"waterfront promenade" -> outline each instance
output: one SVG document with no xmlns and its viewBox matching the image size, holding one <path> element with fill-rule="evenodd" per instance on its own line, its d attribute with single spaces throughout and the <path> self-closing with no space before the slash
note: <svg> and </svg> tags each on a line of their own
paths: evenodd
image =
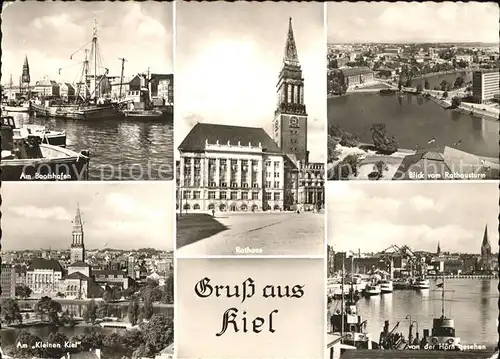
<svg viewBox="0 0 500 359">
<path fill-rule="evenodd" d="M 177 255 L 184 256 L 205 254 L 206 255 L 250 255 L 254 254 L 259 255 L 322 255 L 324 251 L 324 214 L 309 212 L 260 212 L 252 213 L 220 212 L 214 217 L 204 213 L 192 213 L 178 217 L 177 226 Z"/>
</svg>

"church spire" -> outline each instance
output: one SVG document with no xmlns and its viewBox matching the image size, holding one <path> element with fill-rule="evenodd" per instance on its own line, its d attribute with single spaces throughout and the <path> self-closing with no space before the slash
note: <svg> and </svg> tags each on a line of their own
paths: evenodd
<svg viewBox="0 0 500 359">
<path fill-rule="evenodd" d="M 28 60 L 27 56 L 26 54 L 22 70 L 22 83 L 28 84 L 29 82 L 30 84 L 30 72 Z"/>
<path fill-rule="evenodd" d="M 285 65 L 296 66 L 300 66 L 296 47 L 293 30 L 292 25 L 292 19 L 290 16 L 289 21 L 289 26 L 286 43 L 285 46 L 283 62 Z"/>
<path fill-rule="evenodd" d="M 489 248 L 491 247 L 488 236 L 487 224 L 486 223 L 484 233 L 483 235 L 482 248 Z"/>
<path fill-rule="evenodd" d="M 440 243 L 438 240 L 437 251 L 438 256 L 441 252 Z"/>
</svg>

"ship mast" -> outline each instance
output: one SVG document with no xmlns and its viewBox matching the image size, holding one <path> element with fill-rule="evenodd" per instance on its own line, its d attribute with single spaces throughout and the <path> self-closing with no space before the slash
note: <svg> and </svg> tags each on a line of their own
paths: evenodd
<svg viewBox="0 0 500 359">
<path fill-rule="evenodd" d="M 98 20 L 94 19 L 94 28 L 92 44 L 93 47 L 94 57 L 94 99 L 95 103 L 97 103 L 97 89 L 98 85 L 97 78 L 97 21 Z"/>
<path fill-rule="evenodd" d="M 444 318 L 445 318 L 445 310 L 444 306 L 445 302 L 444 292 L 445 294 L 444 281 L 444 275 L 443 273 L 442 284 L 442 293 L 441 297 L 442 305 L 442 312 L 441 317 Z"/>
</svg>

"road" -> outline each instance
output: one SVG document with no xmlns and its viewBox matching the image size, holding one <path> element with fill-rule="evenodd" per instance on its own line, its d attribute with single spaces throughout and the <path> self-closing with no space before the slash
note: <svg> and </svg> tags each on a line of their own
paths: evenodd
<svg viewBox="0 0 500 359">
<path fill-rule="evenodd" d="M 203 255 L 324 255 L 324 237 L 325 215 L 321 213 L 303 212 L 299 214 L 292 212 L 264 213 L 225 213 L 216 214 L 213 226 L 224 229 L 195 241 L 178 238 L 177 256 L 184 257 Z M 184 229 L 180 237 L 188 237 L 189 233 Z M 207 233 L 211 233 L 209 228 L 204 229 Z M 187 243 L 181 247 L 182 243 Z M 196 230 L 200 233 L 200 229 Z"/>
</svg>

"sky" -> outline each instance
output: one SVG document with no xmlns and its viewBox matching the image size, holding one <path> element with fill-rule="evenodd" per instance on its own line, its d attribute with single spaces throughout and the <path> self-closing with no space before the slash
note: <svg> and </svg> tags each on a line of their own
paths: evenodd
<svg viewBox="0 0 500 359">
<path fill-rule="evenodd" d="M 411 249 L 435 252 L 439 240 L 441 251 L 473 253 L 479 254 L 485 226 L 488 225 L 489 237 L 493 252 L 498 252 L 498 182 L 475 182 L 445 183 L 438 181 L 440 183 L 403 182 L 399 183 L 343 182 L 329 183 L 326 190 L 328 218 L 327 220 L 328 242 L 336 251 L 346 251 L 377 252 L 385 249 L 392 245 L 408 245 Z"/>
<path fill-rule="evenodd" d="M 438 2 L 402 2 L 392 3 L 384 2 L 376 3 L 360 2 L 356 3 L 344 2 L 327 2 L 327 32 L 328 42 L 335 43 L 363 43 L 367 42 L 384 43 L 425 42 L 476 42 L 499 43 L 499 9 L 498 4 L 491 2 Z"/>
<path fill-rule="evenodd" d="M 256 127 L 262 127 L 270 134 L 276 106 L 276 85 L 282 64 L 288 28 L 289 17 L 292 17 L 293 27 L 299 59 L 305 81 L 304 98 L 308 115 L 308 147 L 311 161 L 324 161 L 325 144 L 326 102 L 325 62 L 326 44 L 324 25 L 324 4 L 312 2 L 235 2 L 178 2 L 176 6 L 176 48 L 175 71 L 176 75 L 175 142 L 177 147 L 197 122 L 203 122 Z"/>
<path fill-rule="evenodd" d="M 127 250 L 148 247 L 164 250 L 172 250 L 174 241 L 174 226 L 175 217 L 173 208 L 174 198 L 172 181 L 166 182 L 128 183 L 91 182 L 87 183 L 2 183 L 2 250 L 31 249 L 68 249 L 72 241 L 72 222 L 76 214 L 77 202 L 79 204 L 84 224 L 84 241 L 87 249 L 97 249 L 110 248 Z"/>
<path fill-rule="evenodd" d="M 124 76 L 130 76 L 139 72 L 146 72 L 149 66 L 153 73 L 173 73 L 173 4 L 166 2 L 84 2 L 80 1 L 70 2 L 42 2 L 28 1 L 22 2 L 4 3 L 2 17 L 2 84 L 8 84 L 12 74 L 14 85 L 18 84 L 25 56 L 28 57 L 32 83 L 45 77 L 51 80 L 72 82 L 78 80 L 84 58 L 84 50 L 77 51 L 91 40 L 93 35 L 94 17 L 97 21 L 99 47 L 103 57 L 103 67 L 109 68 L 109 76 L 120 76 L 121 68 L 120 58 L 126 58 Z M 71 53 L 77 52 L 70 61 Z"/>
</svg>

